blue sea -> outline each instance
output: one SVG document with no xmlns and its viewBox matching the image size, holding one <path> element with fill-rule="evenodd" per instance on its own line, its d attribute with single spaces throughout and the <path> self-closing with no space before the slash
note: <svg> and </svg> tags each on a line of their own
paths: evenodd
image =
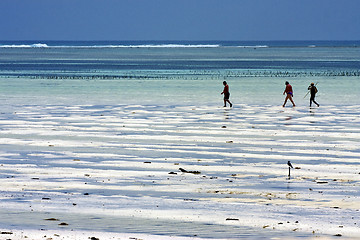
<svg viewBox="0 0 360 240">
<path fill-rule="evenodd" d="M 360 41 L 259 41 L 245 42 L 201 41 L 194 42 L 158 41 L 111 42 L 107 41 L 98 42 L 84 41 L 73 42 L 67 41 L 25 41 L 8 42 L 0 41 L 0 93 L 3 101 L 7 99 L 27 99 L 24 101 L 64 101 L 68 98 L 83 102 L 106 102 L 154 104 L 221 104 L 222 81 L 227 81 L 230 87 L 231 97 L 235 104 L 282 105 L 284 82 L 288 81 L 293 85 L 295 101 L 302 105 L 308 103 L 302 98 L 306 95 L 308 85 L 312 82 L 316 83 L 319 90 L 319 101 L 326 104 L 350 105 L 359 103 L 358 97 L 360 70 Z"/>
</svg>

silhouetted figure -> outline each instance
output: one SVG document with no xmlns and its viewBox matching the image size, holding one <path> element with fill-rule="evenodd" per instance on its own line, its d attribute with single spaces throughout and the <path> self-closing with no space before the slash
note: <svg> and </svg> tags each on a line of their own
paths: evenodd
<svg viewBox="0 0 360 240">
<path fill-rule="evenodd" d="M 224 94 L 224 107 L 226 107 L 226 103 L 227 101 L 230 105 L 230 107 L 232 107 L 232 103 L 229 100 L 230 95 L 229 88 L 229 87 L 226 81 L 223 81 L 224 88 L 223 92 L 220 93 L 223 94 Z"/>
<path fill-rule="evenodd" d="M 315 83 L 311 83 L 309 87 L 308 88 L 309 92 L 310 90 L 310 108 L 312 104 L 313 101 L 319 108 L 319 104 L 315 101 L 315 96 L 318 91 L 315 85 L 313 84 Z"/>
</svg>

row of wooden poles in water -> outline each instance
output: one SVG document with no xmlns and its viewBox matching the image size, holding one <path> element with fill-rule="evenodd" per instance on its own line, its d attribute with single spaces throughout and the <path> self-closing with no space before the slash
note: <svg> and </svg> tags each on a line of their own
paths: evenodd
<svg viewBox="0 0 360 240">
<path fill-rule="evenodd" d="M 179 73 L 171 74 L 167 73 L 161 74 L 162 73 L 156 74 L 152 73 L 146 74 L 88 74 L 79 74 L 73 73 L 69 74 L 63 73 L 50 74 L 46 73 L 41 74 L 28 74 L 6 73 L 0 74 L 1 78 L 19 78 L 42 79 L 110 79 L 108 80 L 115 79 L 191 79 L 195 80 L 206 79 L 228 79 L 246 77 L 322 77 L 326 76 L 329 77 L 334 77 L 339 76 L 343 77 L 360 76 L 360 71 L 347 71 L 307 72 L 283 72 L 279 71 L 273 72 L 274 71 L 252 72 L 239 72 L 221 73 L 208 71 L 203 73 L 201 72 L 195 72 Z"/>
</svg>

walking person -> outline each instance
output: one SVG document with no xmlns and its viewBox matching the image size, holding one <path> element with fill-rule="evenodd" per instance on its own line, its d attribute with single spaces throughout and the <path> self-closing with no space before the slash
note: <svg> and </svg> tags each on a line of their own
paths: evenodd
<svg viewBox="0 0 360 240">
<path fill-rule="evenodd" d="M 319 108 L 319 104 L 315 101 L 315 96 L 318 91 L 315 85 L 313 84 L 315 83 L 311 83 L 309 87 L 308 88 L 309 92 L 310 90 L 310 108 L 312 104 L 313 101 Z"/>
<path fill-rule="evenodd" d="M 295 106 L 295 104 L 292 98 L 293 96 L 293 91 L 292 87 L 287 80 L 285 83 L 286 86 L 284 91 L 283 94 L 284 95 L 286 94 L 285 100 L 283 106 L 284 108 L 286 104 L 288 99 L 292 102 L 294 108 Z"/>
<path fill-rule="evenodd" d="M 229 87 L 226 81 L 223 81 L 224 89 L 221 93 L 221 95 L 224 94 L 224 107 L 226 107 L 226 105 L 227 101 L 230 105 L 230 107 L 232 107 L 232 103 L 229 100 L 230 95 L 229 88 Z"/>
</svg>

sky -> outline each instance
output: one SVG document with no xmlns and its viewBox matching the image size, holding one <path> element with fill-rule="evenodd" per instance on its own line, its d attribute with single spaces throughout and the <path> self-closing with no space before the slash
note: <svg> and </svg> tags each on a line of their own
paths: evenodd
<svg viewBox="0 0 360 240">
<path fill-rule="evenodd" d="M 228 40 L 233 41 L 264 40 L 360 40 L 360 0 L 0 0 L 0 40 L 116 40 L 120 41 L 133 40 L 188 40 L 193 41 L 210 40 Z"/>
</svg>

